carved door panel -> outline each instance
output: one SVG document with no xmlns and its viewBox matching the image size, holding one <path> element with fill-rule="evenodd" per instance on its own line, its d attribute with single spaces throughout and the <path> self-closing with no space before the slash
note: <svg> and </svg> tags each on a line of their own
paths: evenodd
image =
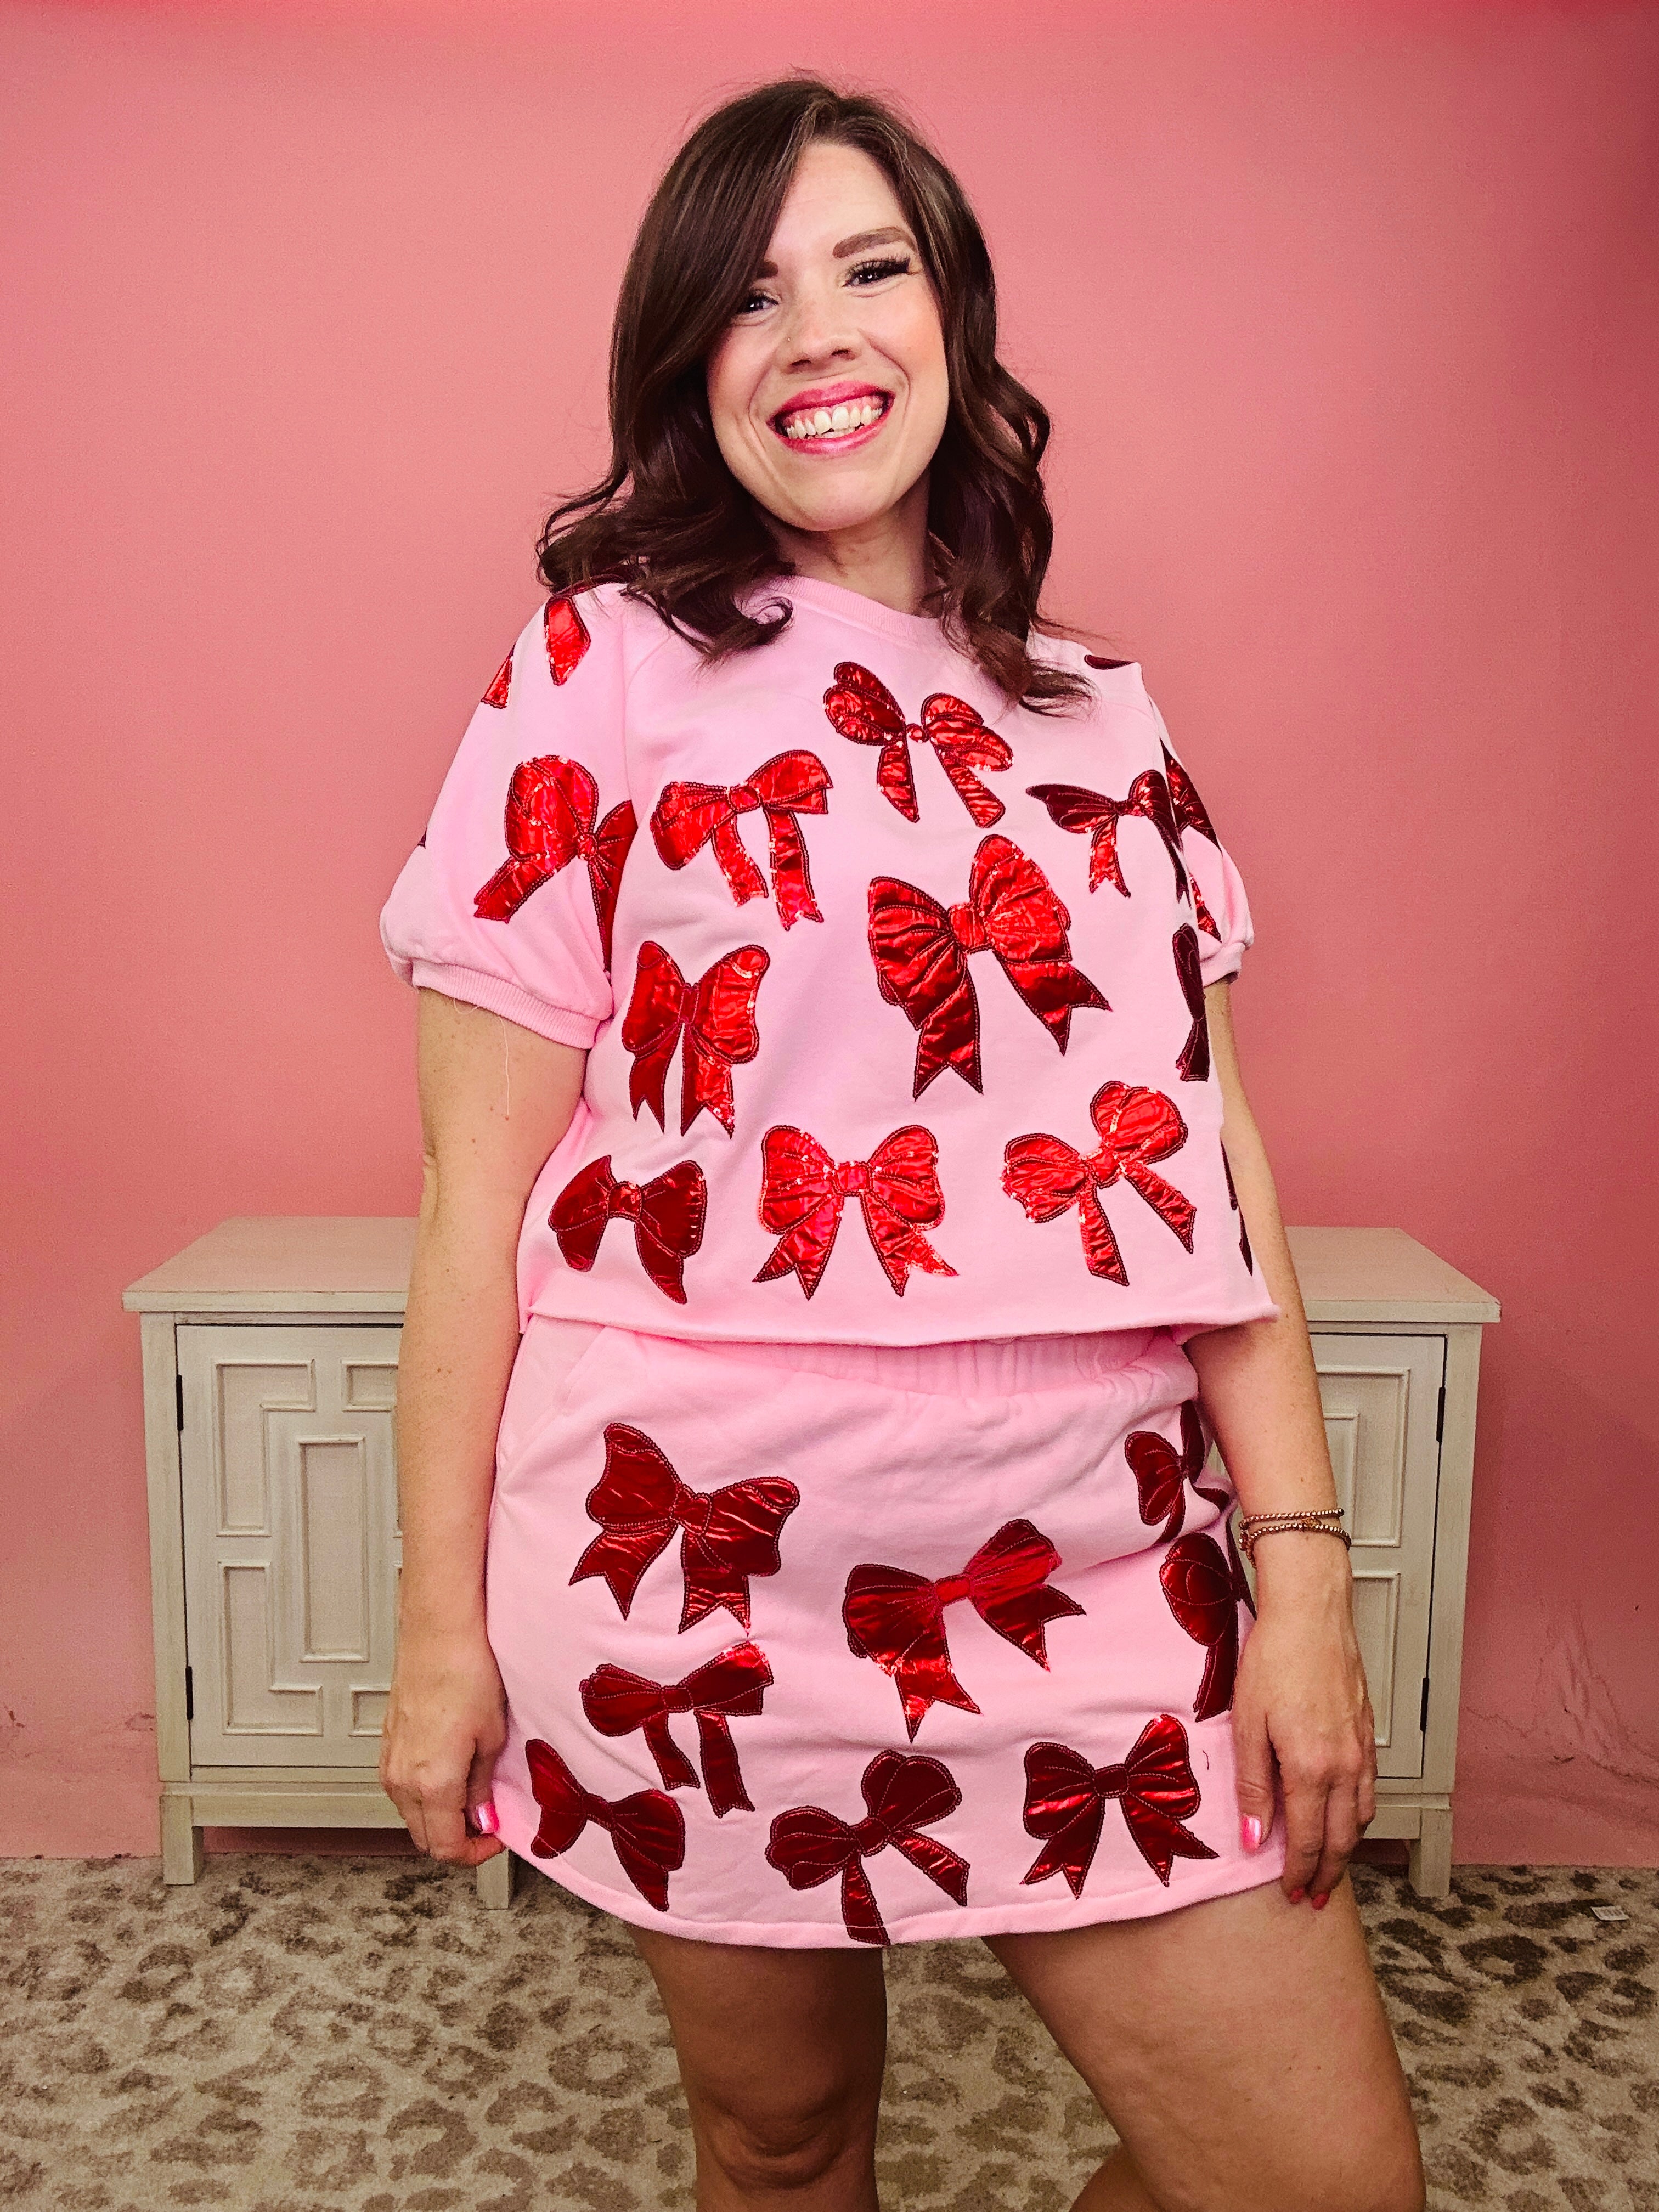
<svg viewBox="0 0 1659 2212">
<path fill-rule="evenodd" d="M 182 1326 L 177 1330 L 184 1424 L 180 1439 L 193 1765 L 374 1767 L 392 1660 L 399 1544 L 392 1427 L 400 1330 L 311 1325 Z"/>
<path fill-rule="evenodd" d="M 1423 1766 L 1422 1699 L 1427 1662 L 1438 1470 L 1441 1390 L 1444 1376 L 1445 1340 L 1441 1336 L 1314 1334 L 1313 1344 L 1331 1458 L 1352 1543 L 1355 1618 L 1375 1716 L 1379 1774 L 1417 1777 Z"/>
</svg>

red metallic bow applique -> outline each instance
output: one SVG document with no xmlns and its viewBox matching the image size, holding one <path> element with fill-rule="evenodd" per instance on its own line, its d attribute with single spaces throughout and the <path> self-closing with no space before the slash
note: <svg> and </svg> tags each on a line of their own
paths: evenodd
<svg viewBox="0 0 1659 2212">
<path fill-rule="evenodd" d="M 841 1872 L 842 1913 L 848 1933 L 858 1942 L 885 1945 L 890 1940 L 861 1862 L 891 1845 L 960 1905 L 966 1905 L 969 1863 L 948 1846 L 916 1831 L 946 1818 L 961 1805 L 960 1791 L 947 1769 L 936 1759 L 886 1750 L 875 1754 L 860 1779 L 868 1816 L 854 1826 L 818 1806 L 798 1807 L 775 1817 L 765 1858 L 797 1891 L 817 1886 Z"/>
<path fill-rule="evenodd" d="M 505 813 L 505 836 L 509 858 L 475 896 L 475 915 L 482 920 L 509 921 L 532 893 L 579 857 L 586 862 L 607 969 L 611 963 L 612 928 L 622 869 L 637 827 L 632 803 L 622 801 L 596 823 L 599 787 L 584 766 L 558 756 L 544 756 L 519 763 L 511 775 Z"/>
<path fill-rule="evenodd" d="M 1026 1134 L 1006 1145 L 1002 1186 L 1036 1223 L 1047 1223 L 1076 1206 L 1079 1212 L 1085 1265 L 1095 1276 L 1126 1285 L 1129 1276 L 1097 1191 L 1123 1179 L 1151 1206 L 1190 1254 L 1193 1249 L 1195 1208 L 1188 1200 L 1156 1173 L 1151 1164 L 1182 1149 L 1189 1132 L 1174 1103 L 1160 1091 L 1114 1081 L 1103 1085 L 1091 1101 L 1091 1113 L 1102 1142 L 1097 1151 L 1086 1157 L 1053 1134 Z"/>
<path fill-rule="evenodd" d="M 1188 1636 L 1208 1649 L 1206 1666 L 1194 1707 L 1194 1718 L 1202 1721 L 1227 1711 L 1232 1701 L 1239 1650 L 1238 1604 L 1254 1608 L 1229 1519 L 1223 1516 L 1227 1553 L 1207 1533 L 1182 1535 L 1171 1547 L 1160 1569 L 1160 1582 L 1175 1619 Z M 1223 1496 L 1214 1501 L 1224 1507 L 1231 1503 Z"/>
<path fill-rule="evenodd" d="M 1175 758 L 1165 744 L 1160 743 L 1177 831 L 1182 835 L 1190 828 L 1220 849 L 1220 842 L 1191 778 L 1182 764 Z M 1208 912 L 1195 878 L 1190 883 L 1198 927 L 1218 939 L 1221 932 Z"/>
<path fill-rule="evenodd" d="M 1137 1482 L 1141 1520 L 1150 1526 L 1164 1520 L 1160 1540 L 1169 1540 L 1179 1534 L 1185 1518 L 1185 1486 L 1189 1481 L 1198 1495 L 1222 1509 L 1232 1502 L 1225 1490 L 1205 1488 L 1200 1483 L 1208 1447 L 1197 1401 L 1188 1399 L 1180 1408 L 1181 1446 L 1179 1450 L 1158 1431 L 1136 1430 L 1125 1437 L 1125 1455 Z"/>
<path fill-rule="evenodd" d="M 1253 1255 L 1247 1228 L 1236 1190 L 1228 1159 L 1224 1148 L 1222 1153 L 1224 1176 L 1231 1209 L 1239 1215 L 1241 1254 L 1249 1271 L 1255 1273 Z"/>
<path fill-rule="evenodd" d="M 1070 961 L 1069 914 L 1040 868 L 1005 836 L 984 838 L 973 858 L 967 902 L 948 908 L 921 889 L 900 879 L 878 876 L 869 886 L 869 942 L 882 997 L 902 1009 L 919 1036 L 913 1092 L 917 1097 L 945 1067 L 953 1067 L 973 1089 L 981 1091 L 979 1008 L 967 957 L 991 949 L 1018 994 L 1065 1053 L 1074 1008 L 1110 1009 L 1104 995 Z"/>
<path fill-rule="evenodd" d="M 480 703 L 499 709 L 505 708 L 508 702 L 514 662 L 514 652 L 510 651 L 483 696 Z"/>
<path fill-rule="evenodd" d="M 592 1268 L 608 1223 L 618 1217 L 633 1222 L 637 1254 L 648 1277 L 661 1291 L 677 1303 L 684 1304 L 684 1262 L 701 1247 L 707 1211 L 707 1186 L 702 1168 L 693 1161 L 682 1162 L 641 1185 L 616 1179 L 608 1154 L 582 1168 L 556 1198 L 548 1218 L 566 1262 L 581 1273 Z"/>
<path fill-rule="evenodd" d="M 1194 929 L 1183 922 L 1173 936 L 1172 946 L 1176 971 L 1191 1018 L 1191 1028 L 1176 1061 L 1180 1080 L 1204 1082 L 1209 1079 L 1211 1060 L 1207 1019 L 1198 940 Z"/>
<path fill-rule="evenodd" d="M 628 1616 L 641 1576 L 679 1528 L 685 1589 L 679 1632 L 724 1606 L 746 1632 L 750 1628 L 750 1578 L 776 1574 L 780 1566 L 779 1541 L 782 1525 L 800 1501 L 795 1485 L 781 1477 L 751 1477 L 704 1493 L 688 1487 L 653 1440 L 628 1424 L 611 1423 L 604 1431 L 606 1455 L 604 1474 L 585 1502 L 588 1516 L 600 1525 L 601 1534 L 587 1545 L 571 1577 L 572 1585 L 595 1576 L 605 1579 L 624 1619 Z"/>
<path fill-rule="evenodd" d="M 1126 817 L 1148 820 L 1158 830 L 1174 867 L 1177 897 L 1188 895 L 1188 874 L 1181 852 L 1176 819 L 1169 784 L 1157 769 L 1147 769 L 1136 775 L 1124 800 L 1116 800 L 1081 786 L 1049 782 L 1028 787 L 1028 793 L 1044 804 L 1053 822 L 1064 830 L 1091 836 L 1088 884 L 1091 892 L 1108 881 L 1124 896 L 1131 896 L 1116 850 L 1118 822 Z"/>
<path fill-rule="evenodd" d="M 1178 1719 L 1166 1714 L 1149 1721 L 1125 1761 L 1096 1769 L 1081 1753 L 1055 1742 L 1033 1744 L 1025 1754 L 1027 1788 L 1024 1820 L 1028 1833 L 1048 1839 L 1023 1881 L 1029 1885 L 1061 1871 L 1074 1897 L 1080 1895 L 1099 1842 L 1105 1806 L 1112 1799 L 1120 1801 L 1130 1836 L 1146 1862 L 1167 1887 L 1175 1858 L 1212 1859 L 1218 1855 L 1182 1825 L 1199 1807 L 1201 1796 L 1188 1759 L 1185 1731 Z"/>
<path fill-rule="evenodd" d="M 922 701 L 920 723 L 907 723 L 894 696 L 866 667 L 847 660 L 835 665 L 833 687 L 823 695 L 827 717 L 840 733 L 854 742 L 882 747 L 876 774 L 878 788 L 896 810 L 914 823 L 920 819 L 908 748 L 912 743 L 931 744 L 951 783 L 978 827 L 989 828 L 1002 817 L 1005 805 L 971 772 L 975 767 L 1002 771 L 1012 764 L 1012 754 L 1006 742 L 988 729 L 975 709 L 951 694 L 933 693 Z"/>
<path fill-rule="evenodd" d="M 945 1209 L 936 1172 L 937 1143 L 930 1131 L 916 1124 L 890 1133 L 866 1160 L 836 1163 L 816 1138 L 788 1124 L 769 1128 L 762 1140 L 763 1180 L 759 1210 L 762 1224 L 781 1240 L 754 1279 L 771 1282 L 793 1272 L 808 1299 L 814 1294 L 833 1249 L 847 1198 L 858 1196 L 869 1239 L 893 1290 L 902 1296 L 912 1267 L 947 1277 L 957 1272 L 938 1255 L 921 1231 L 937 1227 Z"/>
<path fill-rule="evenodd" d="M 737 903 L 767 896 L 766 879 L 739 840 L 736 822 L 742 814 L 763 810 L 768 824 L 773 890 L 785 929 L 799 918 L 823 920 L 812 894 L 805 845 L 796 815 L 824 815 L 832 781 L 822 763 L 811 752 L 797 750 L 774 756 L 742 782 L 728 787 L 690 781 L 672 781 L 662 791 L 650 820 L 658 854 L 670 869 L 679 870 L 709 844 Z"/>
<path fill-rule="evenodd" d="M 760 1715 L 765 1690 L 774 1680 L 769 1664 L 757 1645 L 745 1641 L 692 1671 L 677 1684 L 665 1685 L 605 1662 L 579 1685 L 583 1711 L 592 1727 L 613 1739 L 641 1729 L 666 1790 L 698 1786 L 696 1770 L 672 1739 L 668 1723 L 674 1715 L 691 1714 L 696 1723 L 704 1781 L 712 1812 L 719 1818 L 733 1808 L 754 1809 L 744 1788 L 728 1723 L 732 1717 Z"/>
<path fill-rule="evenodd" d="M 902 1569 L 873 1564 L 856 1566 L 848 1576 L 842 1611 L 850 1647 L 856 1656 L 872 1659 L 897 1685 L 908 1737 L 913 1741 L 931 1703 L 940 1702 L 973 1714 L 981 1711 L 951 1669 L 944 1620 L 944 1608 L 965 1598 L 990 1628 L 1047 1669 L 1046 1622 L 1084 1613 L 1081 1604 L 1046 1583 L 1060 1562 L 1055 1547 L 1026 1519 L 1014 1519 L 1003 1525 L 970 1559 L 962 1574 L 934 1581 Z"/>
<path fill-rule="evenodd" d="M 550 672 L 556 685 L 566 683 L 590 647 L 590 635 L 573 600 L 554 597 L 548 599 L 544 614 L 544 631 Z"/>
<path fill-rule="evenodd" d="M 667 1911 L 667 1876 L 683 1866 L 686 1829 L 679 1806 L 661 1791 L 648 1789 L 611 1802 L 581 1787 L 559 1753 L 544 1740 L 530 1740 L 525 1747 L 532 1793 L 541 1810 L 541 1822 L 530 1850 L 539 1857 L 557 1856 L 570 1848 L 590 1822 L 609 1832 L 619 1863 L 636 1889 L 659 1911 Z"/>
<path fill-rule="evenodd" d="M 623 1047 L 635 1057 L 629 1078 L 629 1097 L 635 1117 L 644 1103 L 665 1128 L 665 1091 L 667 1070 L 677 1043 L 683 1040 L 680 1131 L 685 1134 L 699 1113 L 708 1110 L 733 1134 L 732 1067 L 753 1060 L 759 1048 L 755 999 L 769 963 L 769 955 L 759 945 L 746 945 L 715 962 L 695 985 L 688 985 L 675 960 L 661 945 L 648 940 L 640 949 L 634 989 L 622 1029 Z"/>
</svg>

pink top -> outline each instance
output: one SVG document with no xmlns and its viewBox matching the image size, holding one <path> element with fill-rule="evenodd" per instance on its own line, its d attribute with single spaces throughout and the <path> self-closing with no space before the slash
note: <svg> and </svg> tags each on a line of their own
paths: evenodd
<svg viewBox="0 0 1659 2212">
<path fill-rule="evenodd" d="M 533 1188 L 519 1250 L 520 1310 L 681 1337 L 908 1344 L 1170 1325 L 1181 1334 L 1276 1313 L 1252 1261 L 1219 1140 L 1222 1104 L 1203 1018 L 1202 985 L 1235 974 L 1252 934 L 1244 891 L 1133 663 L 1107 664 L 1053 640 L 1039 649 L 1089 675 L 1088 711 L 1044 716 L 1010 705 L 929 618 L 899 614 L 836 585 L 788 578 L 761 595 L 792 604 L 794 618 L 777 641 L 710 668 L 650 610 L 611 585 L 548 604 L 526 628 L 473 716 L 423 834 L 382 911 L 381 939 L 399 975 L 588 1053 L 581 1104 Z"/>
</svg>

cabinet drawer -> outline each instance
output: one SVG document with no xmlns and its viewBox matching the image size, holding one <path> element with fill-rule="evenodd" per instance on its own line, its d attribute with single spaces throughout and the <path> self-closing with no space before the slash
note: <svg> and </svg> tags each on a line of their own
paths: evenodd
<svg viewBox="0 0 1659 2212">
<path fill-rule="evenodd" d="M 187 1630 L 193 1709 L 191 1723 L 191 1766 L 374 1768 L 392 1658 L 399 1553 L 392 1420 L 400 1329 L 311 1324 L 180 1327 L 176 1330 L 183 1422 L 180 1437 Z"/>
<path fill-rule="evenodd" d="M 1355 1619 L 1376 1720 L 1378 1770 L 1382 1776 L 1410 1778 L 1423 1772 L 1422 1699 L 1427 1663 L 1439 1458 L 1439 1405 L 1445 1370 L 1445 1339 L 1437 1335 L 1316 1334 L 1312 1340 L 1326 1428 L 1338 1492 L 1352 1538 Z"/>
</svg>

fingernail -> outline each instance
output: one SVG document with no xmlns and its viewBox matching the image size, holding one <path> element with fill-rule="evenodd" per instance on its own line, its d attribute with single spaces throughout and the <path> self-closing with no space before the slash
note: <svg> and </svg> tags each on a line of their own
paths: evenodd
<svg viewBox="0 0 1659 2212">
<path fill-rule="evenodd" d="M 1241 1819 L 1240 1830 L 1242 1847 L 1246 1853 L 1255 1853 L 1260 1849 L 1263 1832 L 1261 1821 L 1254 1816 L 1244 1816 Z"/>
<path fill-rule="evenodd" d="M 1310 1901 L 1314 1910 L 1318 1911 L 1323 1910 L 1329 1901 L 1329 1893 L 1314 1894 Z"/>
<path fill-rule="evenodd" d="M 1288 1893 L 1288 1900 L 1293 1905 L 1302 1901 L 1305 1894 L 1304 1889 L 1297 1887 Z"/>
<path fill-rule="evenodd" d="M 480 1835 L 495 1837 L 500 1832 L 499 1819 L 492 1802 L 487 1801 L 471 1808 L 471 1816 Z"/>
</svg>

